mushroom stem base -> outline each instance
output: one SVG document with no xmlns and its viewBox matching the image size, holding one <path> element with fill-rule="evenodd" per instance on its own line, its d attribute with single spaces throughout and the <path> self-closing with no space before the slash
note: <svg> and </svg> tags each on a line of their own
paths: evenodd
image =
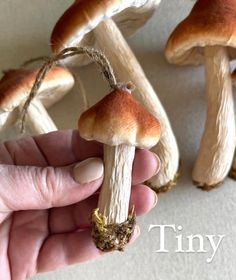
<svg viewBox="0 0 236 280">
<path fill-rule="evenodd" d="M 216 184 L 210 185 L 204 184 L 206 185 L 200 185 L 200 183 L 195 181 L 193 181 L 193 184 L 197 186 L 197 188 L 198 188 L 204 191 L 210 191 L 216 188 L 217 188 L 222 185 L 223 181 L 220 182 Z"/>
<path fill-rule="evenodd" d="M 180 177 L 180 172 L 177 172 L 174 177 L 173 180 L 171 180 L 166 184 L 162 186 L 157 188 L 155 185 L 153 185 L 151 181 L 146 181 L 145 184 L 149 187 L 155 192 L 158 194 L 160 193 L 164 193 L 169 191 L 174 187 L 177 185 L 179 177 Z"/>
<path fill-rule="evenodd" d="M 100 213 L 98 208 L 93 211 L 92 218 L 92 237 L 94 241 L 97 248 L 104 252 L 115 251 L 113 250 L 123 251 L 125 246 L 130 240 L 133 234 L 136 222 L 136 217 L 134 207 L 131 210 L 127 220 L 125 222 L 118 224 L 115 223 L 110 225 L 107 221 L 107 217 Z"/>
</svg>

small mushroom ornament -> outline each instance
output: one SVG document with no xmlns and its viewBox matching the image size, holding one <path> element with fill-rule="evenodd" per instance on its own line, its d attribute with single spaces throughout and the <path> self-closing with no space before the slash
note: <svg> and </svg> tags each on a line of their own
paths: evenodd
<svg viewBox="0 0 236 280">
<path fill-rule="evenodd" d="M 86 111 L 80 117 L 78 126 L 81 136 L 87 140 L 95 140 L 104 144 L 104 164 L 105 168 L 104 179 L 99 196 L 98 209 L 95 209 L 92 218 L 92 235 L 96 245 L 101 251 L 123 250 L 125 245 L 129 242 L 133 232 L 135 224 L 135 214 L 133 208 L 129 213 L 129 206 L 131 187 L 131 182 L 132 168 L 136 147 L 143 148 L 150 148 L 156 145 L 160 138 L 160 122 L 138 102 L 132 97 L 131 93 L 126 87 L 114 89 L 110 94 L 105 96 L 102 100 Z"/>
</svg>

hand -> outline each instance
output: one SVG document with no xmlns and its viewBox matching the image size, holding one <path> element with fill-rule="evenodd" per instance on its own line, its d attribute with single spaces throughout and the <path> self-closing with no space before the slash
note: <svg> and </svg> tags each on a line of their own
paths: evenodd
<svg viewBox="0 0 236 280">
<path fill-rule="evenodd" d="M 98 143 L 86 141 L 80 138 L 78 131 L 61 131 L 35 137 L 30 137 L 0 144 L 0 275 L 3 280 L 23 280 L 34 275 L 39 272 L 53 270 L 66 265 L 89 260 L 102 254 L 95 246 L 90 235 L 90 217 L 92 210 L 97 207 L 98 191 L 103 179 L 102 146 Z M 159 168 L 159 161 L 151 152 L 144 150 L 137 150 L 133 170 L 133 182 L 131 202 L 136 208 L 137 216 L 146 213 L 156 205 L 157 197 L 153 191 L 141 183 L 153 176 Z M 133 239 L 137 238 L 138 230 L 136 230 Z"/>
</svg>

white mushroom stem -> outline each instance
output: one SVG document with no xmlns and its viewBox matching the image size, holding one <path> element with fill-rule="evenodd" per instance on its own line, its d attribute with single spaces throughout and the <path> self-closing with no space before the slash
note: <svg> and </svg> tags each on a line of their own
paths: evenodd
<svg viewBox="0 0 236 280">
<path fill-rule="evenodd" d="M 26 117 L 27 123 L 34 134 L 43 134 L 58 130 L 51 118 L 42 104 L 41 101 L 36 98 L 34 99 L 33 99 L 28 108 Z"/>
<path fill-rule="evenodd" d="M 131 191 L 132 169 L 133 162 L 135 153 L 135 147 L 122 144 L 123 145 L 113 146 L 104 145 L 104 164 L 105 168 L 104 179 L 99 198 L 98 207 L 100 213 L 107 217 L 109 225 L 110 224 L 122 223 L 126 221 L 128 217 L 130 196 Z"/>
<path fill-rule="evenodd" d="M 161 169 L 159 173 L 150 180 L 150 184 L 157 190 L 162 187 L 169 184 L 175 177 L 178 170 L 179 160 L 179 154 L 177 144 L 167 116 L 153 88 L 144 73 L 139 63 L 116 25 L 110 18 L 97 26 L 94 31 L 98 44 L 108 57 L 116 73 L 121 81 L 132 81 L 136 87 L 134 94 L 133 92 L 134 97 L 142 103 L 146 108 L 150 112 L 160 121 L 162 133 L 160 141 L 152 150 L 154 152 L 160 157 L 161 163 Z"/>
<path fill-rule="evenodd" d="M 204 189 L 209 189 L 215 186 L 224 180 L 230 169 L 234 153 L 235 145 L 235 133 L 234 106 L 232 92 L 232 85 L 229 60 L 226 48 L 218 46 L 205 48 L 205 56 L 206 88 L 208 105 L 207 116 L 204 133 L 201 142 L 197 160 L 194 167 L 193 174 L 193 181 Z"/>
<path fill-rule="evenodd" d="M 0 114 L 0 124 L 1 130 L 3 130 L 5 126 L 5 123 L 7 123 L 7 121 L 10 116 L 11 112 L 3 112 L 1 113 Z"/>
<path fill-rule="evenodd" d="M 5 112 L 0 112 L 0 131 L 4 131 L 7 127 L 9 127 L 15 122 L 17 118 L 17 113 L 15 109 L 14 111 L 10 112 L 9 111 Z"/>
</svg>

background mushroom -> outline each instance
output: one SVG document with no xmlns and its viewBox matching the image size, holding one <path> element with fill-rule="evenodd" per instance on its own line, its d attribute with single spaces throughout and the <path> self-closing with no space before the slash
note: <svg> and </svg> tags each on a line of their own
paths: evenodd
<svg viewBox="0 0 236 280">
<path fill-rule="evenodd" d="M 45 79 L 45 81 L 40 88 L 37 96 L 31 103 L 27 112 L 27 123 L 32 131 L 34 133 L 39 134 L 57 130 L 57 128 L 45 109 L 51 106 L 62 98 L 74 85 L 74 79 L 71 73 L 66 69 L 62 67 L 54 67 L 48 74 Z M 20 68 L 21 69 L 10 70 L 6 72 L 0 81 L 0 131 L 5 129 L 14 124 L 19 119 L 19 115 L 32 87 L 37 75 L 38 70 L 31 70 Z"/>
<path fill-rule="evenodd" d="M 234 107 L 232 93 L 232 86 L 228 51 L 236 47 L 236 34 L 235 23 L 236 1 L 232 0 L 220 1 L 222 0 L 198 0 L 195 4 L 189 16 L 179 24 L 169 38 L 166 48 L 166 56 L 169 62 L 177 64 L 199 63 L 203 61 L 205 65 L 207 101 L 208 103 L 207 118 L 204 133 L 202 138 L 198 155 L 192 174 L 194 183 L 203 189 L 208 190 L 213 188 L 223 181 L 230 169 L 232 162 L 235 145 L 235 134 Z"/>
<path fill-rule="evenodd" d="M 235 180 L 236 180 L 236 152 L 235 150 L 234 157 L 231 170 L 230 173 L 230 177 Z M 236 68 L 232 73 L 231 78 L 232 76 L 232 83 L 234 88 L 236 88 Z"/>
<path fill-rule="evenodd" d="M 93 236 L 96 246 L 103 251 L 118 250 L 123 250 L 126 243 L 128 243 L 132 234 L 134 228 L 135 220 L 134 212 L 129 213 L 129 206 L 131 187 L 132 168 L 135 151 L 136 146 L 143 148 L 150 148 L 156 144 L 160 137 L 160 122 L 153 116 L 140 104 L 132 97 L 131 92 L 124 88 L 117 88 L 92 107 L 82 114 L 79 120 L 79 131 L 82 137 L 88 140 L 95 140 L 104 144 L 104 165 L 105 169 L 104 178 L 99 197 L 98 207 L 93 214 L 92 223 L 93 221 Z"/>
<path fill-rule="evenodd" d="M 232 73 L 231 75 L 233 87 L 236 87 L 236 68 Z"/>
<path fill-rule="evenodd" d="M 108 57 L 118 77 L 121 81 L 130 80 L 134 83 L 136 89 L 133 94 L 135 98 L 141 102 L 154 116 L 158 118 L 161 124 L 163 131 L 159 144 L 151 150 L 158 154 L 161 160 L 162 164 L 159 174 L 152 178 L 149 183 L 156 191 L 167 190 L 175 183 L 179 162 L 179 154 L 177 144 L 170 124 L 167 116 L 153 88 L 144 73 L 136 58 L 125 40 L 118 27 L 119 26 L 125 35 L 130 34 L 143 25 L 152 14 L 155 8 L 161 0 L 151 1 L 144 0 L 140 1 L 129 0 L 121 1 L 114 1 L 81 0 L 75 2 L 64 14 L 57 23 L 52 33 L 51 41 L 54 52 L 58 52 L 65 47 L 72 46 L 92 45 L 100 47 Z M 77 58 L 69 58 L 67 63 L 82 65 L 88 61 Z"/>
<path fill-rule="evenodd" d="M 141 0 L 137 1 L 131 0 L 122 0 L 118 1 L 112 0 L 105 0 L 101 1 L 95 0 L 75 0 L 73 4 L 68 8 L 55 25 L 51 37 L 52 50 L 56 53 L 60 52 L 64 48 L 74 46 L 91 46 L 96 48 L 105 47 L 104 45 L 100 46 L 96 38 L 100 32 L 97 27 L 102 26 L 102 23 L 106 21 L 108 25 L 112 21 L 117 26 L 116 28 L 121 31 L 124 37 L 130 36 L 145 24 L 150 18 L 158 6 L 161 2 L 161 0 Z M 73 64 L 78 65 L 87 64 L 91 62 L 85 55 L 80 57 L 75 57 L 69 61 Z"/>
</svg>

